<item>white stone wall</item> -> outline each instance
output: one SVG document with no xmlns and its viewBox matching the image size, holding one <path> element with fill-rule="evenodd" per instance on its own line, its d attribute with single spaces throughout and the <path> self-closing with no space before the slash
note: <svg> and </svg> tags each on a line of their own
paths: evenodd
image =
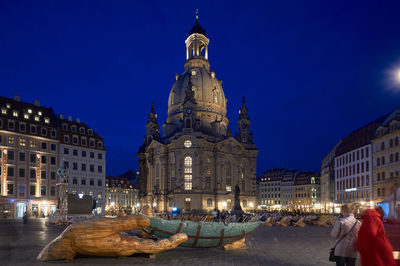
<svg viewBox="0 0 400 266">
<path fill-rule="evenodd" d="M 60 166 L 62 166 L 64 161 L 68 162 L 68 174 L 69 178 L 68 187 L 68 193 L 75 193 L 77 194 L 82 193 L 88 195 L 92 195 L 94 200 L 98 200 L 97 207 L 101 207 L 103 212 L 105 205 L 105 187 L 106 165 L 106 151 L 87 148 L 72 145 L 60 144 Z M 86 171 L 81 169 L 83 164 L 86 165 Z M 82 151 L 86 152 L 86 157 L 82 156 Z M 74 163 L 77 163 L 77 169 L 74 169 Z M 93 185 L 89 183 L 92 178 L 94 182 Z M 101 166 L 101 172 L 97 171 L 99 166 Z M 95 168 L 91 172 L 91 164 Z M 74 150 L 77 150 L 77 155 L 74 155 Z M 91 158 L 91 153 L 94 153 L 94 158 Z M 77 184 L 74 184 L 74 178 L 76 178 Z M 68 149 L 68 154 L 65 153 L 65 149 Z M 98 154 L 101 154 L 101 159 L 99 159 Z M 84 179 L 86 184 L 81 184 Z M 101 183 L 99 186 L 99 179 Z"/>
</svg>

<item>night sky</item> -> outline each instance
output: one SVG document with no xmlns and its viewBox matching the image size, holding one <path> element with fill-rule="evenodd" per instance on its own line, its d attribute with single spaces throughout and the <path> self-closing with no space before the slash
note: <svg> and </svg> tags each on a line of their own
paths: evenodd
<svg viewBox="0 0 400 266">
<path fill-rule="evenodd" d="M 148 113 L 153 99 L 160 126 L 166 118 L 168 96 L 176 73 L 183 73 L 186 53 L 184 41 L 195 20 L 195 9 L 199 9 L 200 23 L 206 30 L 210 39 L 209 59 L 218 79 L 222 79 L 224 91 L 228 99 L 228 116 L 233 133 L 237 131 L 237 122 L 242 96 L 246 96 L 255 142 L 260 150 L 257 173 L 276 167 L 319 171 L 321 160 L 339 140 L 354 130 L 399 106 L 400 88 L 392 83 L 390 73 L 400 62 L 400 1 L 258 1 L 110 1 L 39 1 L 0 0 L 0 95 L 9 98 L 18 93 L 23 101 L 31 102 L 38 98 L 43 106 L 52 106 L 56 113 L 79 118 L 97 131 L 104 139 L 107 150 L 107 175 L 118 175 L 131 168 L 137 169 L 136 153 L 143 140 Z"/>
</svg>

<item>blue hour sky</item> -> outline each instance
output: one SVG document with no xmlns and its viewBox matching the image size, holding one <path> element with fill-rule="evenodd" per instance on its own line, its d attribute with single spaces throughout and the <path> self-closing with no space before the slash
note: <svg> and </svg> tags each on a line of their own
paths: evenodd
<svg viewBox="0 0 400 266">
<path fill-rule="evenodd" d="M 242 96 L 246 96 L 255 141 L 260 151 L 258 159 L 258 173 L 277 167 L 319 171 L 321 160 L 339 140 L 357 128 L 400 106 L 400 86 L 394 83 L 391 76 L 394 69 L 400 65 L 400 1 L 147 1 L 52 1 L 26 1 L 0 0 L 0 95 L 8 97 L 18 93 L 23 101 L 40 100 L 43 106 L 50 106 L 58 113 L 80 119 L 96 130 L 104 139 L 107 150 L 107 175 L 118 175 L 131 168 L 137 169 L 136 153 L 143 140 L 149 109 L 154 100 L 160 126 L 166 118 L 168 96 L 176 73 L 182 73 L 185 60 L 185 41 L 187 33 L 194 24 L 195 10 L 199 9 L 200 21 L 210 39 L 209 58 L 212 69 L 223 82 L 224 91 L 228 99 L 228 116 L 233 133 L 237 131 L 237 120 Z"/>
</svg>

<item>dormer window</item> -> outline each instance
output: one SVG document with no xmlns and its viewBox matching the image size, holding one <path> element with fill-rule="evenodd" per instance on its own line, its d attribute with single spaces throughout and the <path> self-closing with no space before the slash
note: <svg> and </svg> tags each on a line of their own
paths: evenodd
<svg viewBox="0 0 400 266">
<path fill-rule="evenodd" d="M 7 103 L 6 106 L 9 110 L 11 108 L 11 104 Z"/>
<path fill-rule="evenodd" d="M 89 143 L 90 147 L 94 147 L 95 145 L 95 141 L 92 139 L 90 139 Z"/>
<path fill-rule="evenodd" d="M 88 129 L 88 133 L 89 135 L 93 135 L 93 130 L 92 129 Z"/>
<path fill-rule="evenodd" d="M 41 116 L 42 116 L 42 112 L 40 111 L 38 111 L 38 115 Z"/>
<path fill-rule="evenodd" d="M 97 147 L 98 145 L 98 149 L 102 149 L 103 147 L 103 143 L 102 142 L 98 142 Z M 99 153 L 99 155 L 100 155 L 100 154 Z"/>
<path fill-rule="evenodd" d="M 2 108 L 1 111 L 2 114 L 7 114 L 7 109 L 6 108 Z"/>
<path fill-rule="evenodd" d="M 32 113 L 32 109 L 28 109 L 28 113 L 31 114 Z"/>
<path fill-rule="evenodd" d="M 78 137 L 77 136 L 73 136 L 73 144 L 76 144 L 77 146 L 78 142 Z"/>
<path fill-rule="evenodd" d="M 64 135 L 64 141 L 65 143 L 69 143 L 69 136 L 68 135 Z"/>
<path fill-rule="evenodd" d="M 18 111 L 13 111 L 13 115 L 14 117 L 18 117 Z"/>
<path fill-rule="evenodd" d="M 71 126 L 71 130 L 72 132 L 76 132 L 77 129 L 76 126 Z"/>
<path fill-rule="evenodd" d="M 81 134 L 85 134 L 85 128 L 81 127 L 80 128 L 79 130 Z"/>
<path fill-rule="evenodd" d="M 50 119 L 46 117 L 45 120 L 44 118 L 45 123 L 49 124 L 50 123 Z"/>
<path fill-rule="evenodd" d="M 27 119 L 29 119 L 29 114 L 24 114 L 24 118 Z"/>
<path fill-rule="evenodd" d="M 40 120 L 39 116 L 35 116 L 35 121 L 39 121 Z"/>
<path fill-rule="evenodd" d="M 62 129 L 65 131 L 69 130 L 68 129 L 68 125 L 64 123 L 63 125 L 62 123 Z"/>
<path fill-rule="evenodd" d="M 83 137 L 81 140 L 81 145 L 86 146 L 87 144 L 87 139 Z"/>
</svg>

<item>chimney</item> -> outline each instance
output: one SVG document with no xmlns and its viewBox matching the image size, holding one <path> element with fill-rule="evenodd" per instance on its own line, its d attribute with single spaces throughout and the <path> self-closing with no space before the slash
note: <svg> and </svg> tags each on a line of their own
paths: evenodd
<svg viewBox="0 0 400 266">
<path fill-rule="evenodd" d="M 68 121 L 72 121 L 72 116 L 68 116 Z"/>
<path fill-rule="evenodd" d="M 76 122 L 79 123 L 80 123 L 80 118 L 76 118 Z"/>
<path fill-rule="evenodd" d="M 60 114 L 59 117 L 60 119 L 64 119 L 64 118 L 63 114 Z"/>
<path fill-rule="evenodd" d="M 34 100 L 34 106 L 40 107 L 40 101 L 38 100 Z"/>
<path fill-rule="evenodd" d="M 13 97 L 15 101 L 21 102 L 20 101 L 20 95 L 14 94 L 14 97 Z"/>
</svg>

